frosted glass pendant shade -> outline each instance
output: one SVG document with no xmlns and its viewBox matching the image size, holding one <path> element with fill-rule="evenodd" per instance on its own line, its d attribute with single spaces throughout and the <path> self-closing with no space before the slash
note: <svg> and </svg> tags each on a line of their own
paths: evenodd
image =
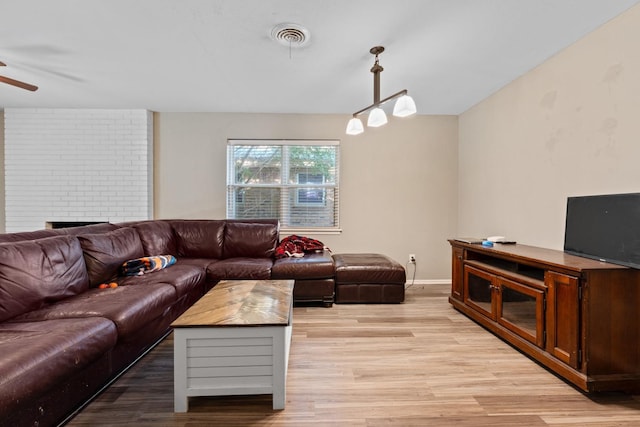
<svg viewBox="0 0 640 427">
<path fill-rule="evenodd" d="M 357 135 L 363 133 L 364 130 L 362 121 L 358 118 L 354 117 L 353 118 L 349 120 L 346 131 L 346 134 L 351 135 Z"/>
<path fill-rule="evenodd" d="M 372 127 L 378 127 L 383 125 L 387 123 L 387 118 L 385 113 L 382 109 L 378 107 L 373 109 L 370 113 L 368 117 L 367 126 Z"/>
<path fill-rule="evenodd" d="M 416 106 L 414 101 L 411 97 L 407 95 L 403 95 L 397 100 L 393 111 L 393 115 L 397 117 L 406 117 L 416 113 L 417 111 Z"/>
</svg>

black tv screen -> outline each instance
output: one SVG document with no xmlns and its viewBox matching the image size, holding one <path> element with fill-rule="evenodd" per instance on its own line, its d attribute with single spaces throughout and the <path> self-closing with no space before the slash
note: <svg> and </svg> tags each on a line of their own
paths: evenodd
<svg viewBox="0 0 640 427">
<path fill-rule="evenodd" d="M 576 255 L 640 269 L 640 193 L 571 197 L 567 199 L 566 221 L 564 247 L 565 252 Z"/>
</svg>

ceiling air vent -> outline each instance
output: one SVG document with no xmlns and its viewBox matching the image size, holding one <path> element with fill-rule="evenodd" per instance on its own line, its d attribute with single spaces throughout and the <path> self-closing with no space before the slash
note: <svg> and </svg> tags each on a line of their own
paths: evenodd
<svg viewBox="0 0 640 427">
<path fill-rule="evenodd" d="M 275 26 L 271 31 L 271 38 L 281 44 L 290 47 L 302 47 L 309 43 L 310 37 L 309 31 L 301 25 L 292 23 L 283 23 Z"/>
</svg>

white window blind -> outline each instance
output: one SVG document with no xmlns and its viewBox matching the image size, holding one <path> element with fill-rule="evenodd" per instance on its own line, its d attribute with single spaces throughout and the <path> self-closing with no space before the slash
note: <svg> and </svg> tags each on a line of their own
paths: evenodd
<svg viewBox="0 0 640 427">
<path fill-rule="evenodd" d="M 228 140 L 227 159 L 227 218 L 234 219 L 278 218 L 284 232 L 308 231 L 321 232 L 339 232 L 339 140 Z"/>
</svg>

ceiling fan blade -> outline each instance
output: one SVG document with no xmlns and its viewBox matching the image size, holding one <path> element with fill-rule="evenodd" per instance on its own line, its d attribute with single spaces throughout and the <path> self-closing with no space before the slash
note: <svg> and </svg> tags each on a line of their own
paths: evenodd
<svg viewBox="0 0 640 427">
<path fill-rule="evenodd" d="M 1 76 L 0 77 L 0 82 L 2 82 L 24 89 L 31 91 L 35 91 L 39 88 L 38 87 L 27 83 L 12 79 L 7 77 Z"/>
<path fill-rule="evenodd" d="M 1 61 L 0 62 L 0 66 L 6 66 L 6 64 Z"/>
</svg>

